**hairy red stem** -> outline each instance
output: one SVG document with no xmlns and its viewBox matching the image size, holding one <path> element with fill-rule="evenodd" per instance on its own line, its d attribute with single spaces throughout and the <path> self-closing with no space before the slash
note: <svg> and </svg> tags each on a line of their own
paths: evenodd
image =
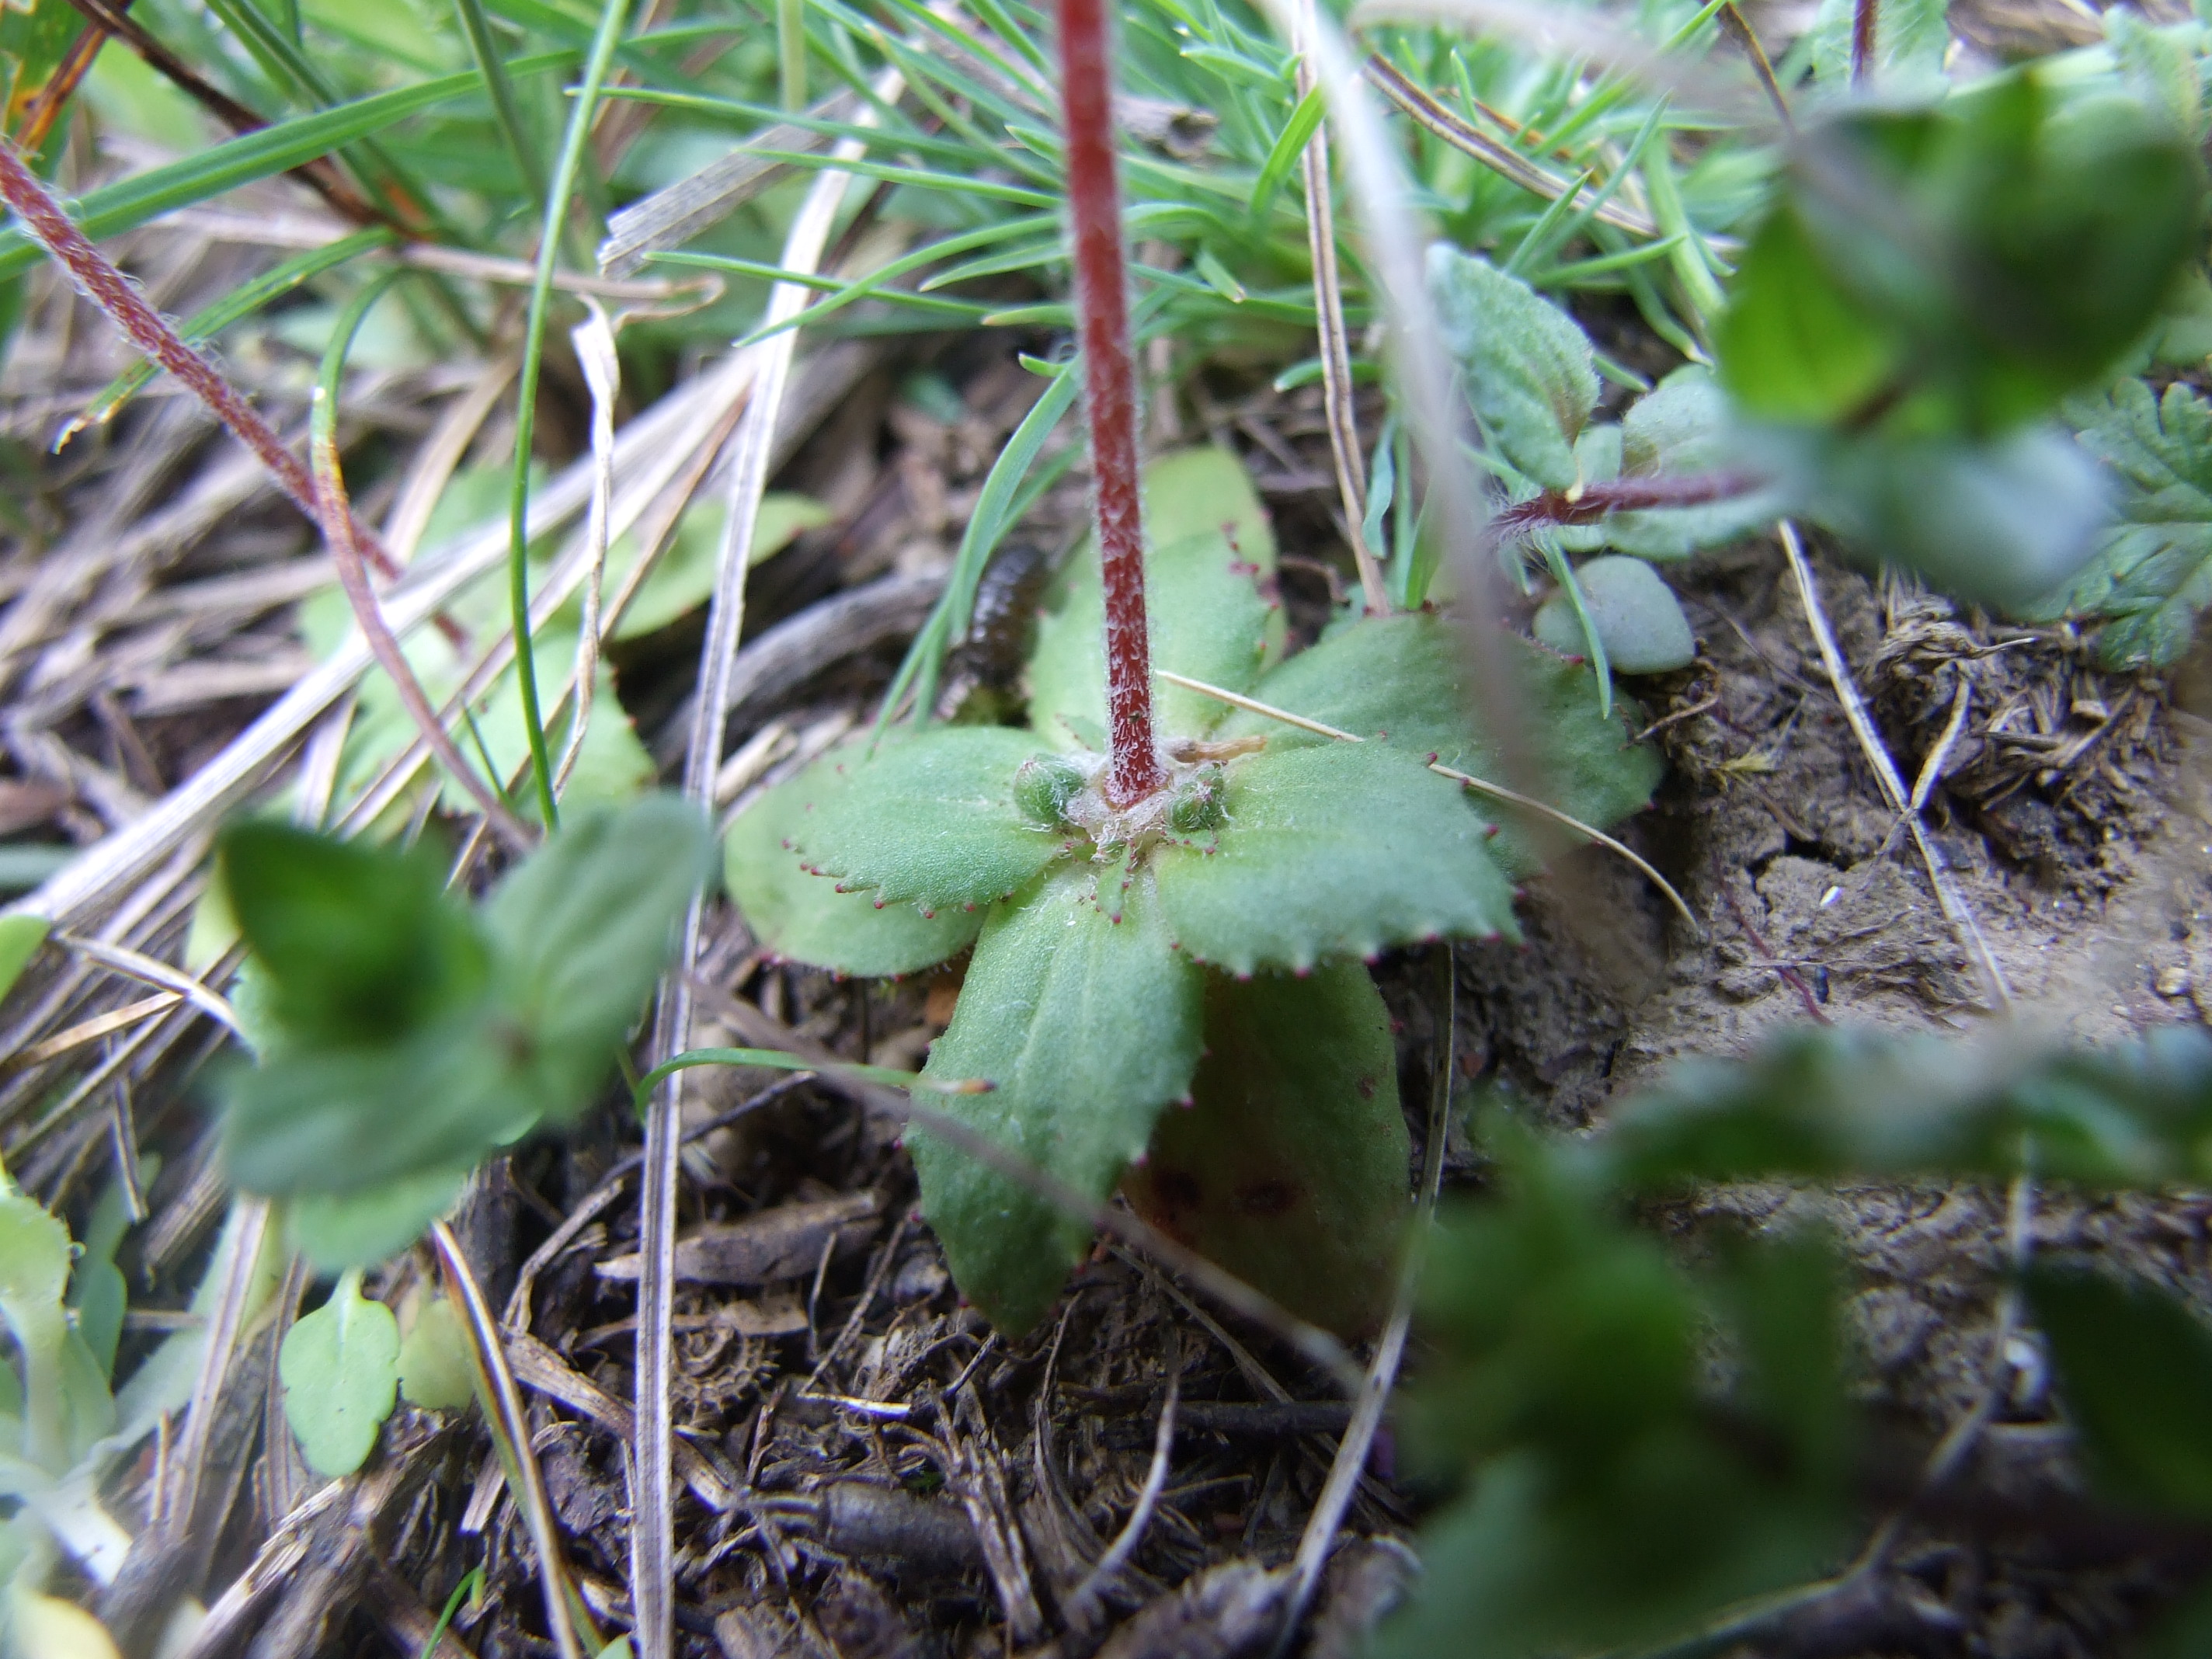
<svg viewBox="0 0 2212 1659">
<path fill-rule="evenodd" d="M 1058 0 L 1066 164 L 1080 349 L 1084 361 L 1090 447 L 1094 475 L 1096 526 L 1102 564 L 1111 759 L 1106 793 L 1111 805 L 1126 807 L 1158 791 L 1167 782 L 1153 730 L 1136 431 L 1136 377 L 1131 347 L 1112 118 L 1110 43 L 1104 0 Z"/>
<path fill-rule="evenodd" d="M 1693 507 L 1735 499 L 1765 486 L 1768 480 L 1750 473 L 1720 471 L 1672 477 L 1632 477 L 1587 483 L 1577 495 L 1552 490 L 1501 509 L 1493 523 L 1500 535 L 1519 532 L 1543 526 L 1586 525 L 1598 521 L 1610 513 Z"/>
<path fill-rule="evenodd" d="M 322 528 L 342 586 L 373 657 L 384 670 L 430 750 L 477 803 L 493 829 L 513 851 L 527 851 L 534 839 L 492 788 L 459 752 L 384 617 L 364 568 L 332 431 L 333 420 L 327 412 L 318 418 L 310 441 Z M 319 386 L 313 395 L 319 401 L 325 395 Z"/>
<path fill-rule="evenodd" d="M 1850 42 L 1850 81 L 1853 87 L 1861 86 L 1866 82 L 1873 69 L 1876 47 L 1879 15 L 1879 0 L 1855 0 Z"/>
<path fill-rule="evenodd" d="M 10 143 L 0 140 L 0 195 L 29 234 L 66 270 L 80 292 L 107 314 L 137 349 L 178 379 L 267 466 L 283 490 L 313 523 L 322 522 L 315 489 L 307 471 L 252 405 L 202 356 L 191 349 L 67 216 Z M 397 577 L 400 567 L 374 537 L 356 523 L 352 532 L 363 555 L 386 577 Z"/>
</svg>

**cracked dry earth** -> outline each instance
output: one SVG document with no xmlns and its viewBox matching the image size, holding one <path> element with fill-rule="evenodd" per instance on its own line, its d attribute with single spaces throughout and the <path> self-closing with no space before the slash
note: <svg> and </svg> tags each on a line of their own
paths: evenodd
<svg viewBox="0 0 2212 1659">
<path fill-rule="evenodd" d="M 1647 700 L 1662 730 L 1671 774 L 1631 838 L 1680 885 L 1711 930 L 1698 939 L 1623 866 L 1584 851 L 1531 889 L 1527 945 L 1462 949 L 1459 1066 L 1498 1082 L 1555 1127 L 1581 1129 L 1676 1055 L 1742 1051 L 1777 1025 L 1813 1019 L 1942 1031 L 1984 1023 L 1979 975 L 1843 714 L 1779 550 L 1770 541 L 1702 559 L 1678 581 L 1705 657 Z M 2212 1013 L 2212 799 L 2187 686 L 2106 674 L 2067 630 L 2009 628 L 1960 614 L 1948 603 L 1815 556 L 1823 605 L 1908 790 L 1935 760 L 1924 816 L 1958 896 L 2030 1030 L 2089 1043 Z M 2034 1334 L 2002 1324 L 2002 1274 L 2017 1249 L 2062 1253 L 2152 1277 L 2212 1310 L 2212 1200 L 2197 1194 L 2101 1196 L 1932 1183 L 1808 1193 L 1765 1186 L 1713 1190 L 1660 1220 L 1686 1243 L 1718 1217 L 1771 1224 L 1814 1214 L 1836 1231 L 1853 1262 L 1859 1388 L 1923 1449 L 1983 1411 L 1988 1424 L 1966 1442 L 1961 1487 L 2043 1503 L 2079 1489 Z M 2024 1659 L 2110 1653 L 2168 1587 L 2154 1559 L 2113 1538 L 2019 1542 L 1995 1528 L 1909 1525 L 1870 1603 L 1747 1651 L 1802 1654 L 1965 1653 Z"/>
</svg>

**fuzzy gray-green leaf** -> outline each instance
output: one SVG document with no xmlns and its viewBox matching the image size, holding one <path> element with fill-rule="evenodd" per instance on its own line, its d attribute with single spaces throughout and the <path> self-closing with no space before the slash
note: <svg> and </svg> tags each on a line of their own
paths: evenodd
<svg viewBox="0 0 2212 1659">
<path fill-rule="evenodd" d="M 783 957 L 852 975 L 895 975 L 921 970 L 952 956 L 973 940 L 982 924 L 983 911 L 953 908 L 927 918 L 915 903 L 880 902 L 865 892 L 841 892 L 836 880 L 808 872 L 795 848 L 811 805 L 817 810 L 843 790 L 845 775 L 839 768 L 858 757 L 842 750 L 823 759 L 764 795 L 736 820 L 725 842 L 725 878 L 728 891 L 761 943 Z M 886 746 L 902 741 L 902 732 L 886 733 Z"/>
<path fill-rule="evenodd" d="M 1432 615 L 1369 618 L 1329 636 L 1269 673 L 1256 695 L 1264 702 L 1425 759 L 1429 757 L 1480 778 L 1527 789 L 1528 780 L 1506 776 L 1476 707 L 1480 684 L 1466 665 L 1463 643 L 1447 622 Z M 1611 717 L 1600 712 L 1592 672 L 1522 640 L 1500 635 L 1498 672 L 1519 695 L 1513 717 L 1542 799 L 1583 822 L 1605 829 L 1646 804 L 1663 769 L 1656 750 L 1628 743 L 1636 709 L 1620 699 Z M 1511 870 L 1525 873 L 1541 864 L 1534 850 L 1549 838 L 1532 832 L 1514 811 L 1485 800 L 1480 809 L 1502 824 L 1495 851 Z M 1218 738 L 1266 735 L 1272 750 L 1332 742 L 1261 714 L 1239 710 L 1221 725 Z"/>
<path fill-rule="evenodd" d="M 1210 838 L 1159 847 L 1152 855 L 1160 897 L 1175 942 L 1198 959 L 1242 975 L 1263 968 L 1307 969 L 1327 956 L 1370 957 L 1389 946 L 1432 939 L 1516 933 L 1510 880 L 1489 848 L 1489 827 L 1466 802 L 1460 787 L 1428 770 L 1421 761 L 1379 742 L 1272 748 L 1234 766 L 1224 795 L 1222 827 Z"/>
<path fill-rule="evenodd" d="M 1066 838 L 1032 824 L 1014 803 L 1013 775 L 1042 744 L 1030 733 L 1000 727 L 947 726 L 880 749 L 872 759 L 852 757 L 837 762 L 837 787 L 811 801 L 788 836 L 805 866 L 849 889 L 936 913 L 988 904 L 1021 887 L 1060 853 Z"/>
<path fill-rule="evenodd" d="M 1468 397 L 1489 439 L 1516 469 L 1547 489 L 1566 489 L 1577 482 L 1574 446 L 1596 405 L 1598 389 L 1589 340 L 1572 318 L 1519 280 L 1440 242 L 1429 250 L 1428 283 L 1450 349 L 1464 378 Z"/>
<path fill-rule="evenodd" d="M 1695 658 L 1696 642 L 1678 601 L 1659 575 L 1644 560 L 1618 554 L 1589 560 L 1575 573 L 1593 624 L 1613 669 L 1626 674 L 1660 673 L 1683 668 Z M 1534 617 L 1533 629 L 1539 640 L 1565 654 L 1581 654 L 1584 648 L 1581 623 L 1564 590 L 1546 601 Z"/>
<path fill-rule="evenodd" d="M 981 933 L 950 1027 L 933 1048 L 924 1075 L 932 1081 L 988 1080 L 989 1091 L 921 1097 L 1091 1198 L 1105 1199 L 1130 1161 L 1145 1149 L 1162 1106 L 1185 1093 L 1199 1056 L 1202 972 L 1173 948 L 1144 872 L 1125 892 L 1115 866 L 1072 865 L 1048 874 L 1016 902 L 995 907 Z M 1018 1334 L 1040 1317 L 1089 1243 L 1091 1231 L 1031 1192 L 918 1129 L 909 1135 L 927 1216 L 941 1239 L 958 1286 L 1000 1329 Z"/>
</svg>

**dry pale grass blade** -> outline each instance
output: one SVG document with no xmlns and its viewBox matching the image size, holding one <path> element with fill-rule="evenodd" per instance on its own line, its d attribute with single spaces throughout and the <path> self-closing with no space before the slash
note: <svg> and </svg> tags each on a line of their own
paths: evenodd
<svg viewBox="0 0 2212 1659">
<path fill-rule="evenodd" d="M 430 1235 L 448 1296 L 462 1316 L 478 1392 L 537 1559 L 548 1627 L 562 1659 L 586 1659 L 605 1644 L 567 1569 L 553 1510 L 533 1448 L 529 1421 L 492 1312 L 450 1228 L 442 1221 L 433 1224 Z"/>
<path fill-rule="evenodd" d="M 1466 637 L 1462 656 L 1473 687 L 1497 737 L 1499 764 L 1507 780 L 1527 793 L 1540 778 L 1540 768 L 1528 746 L 1525 702 L 1494 639 L 1502 605 L 1493 599 L 1502 575 L 1492 554 L 1485 491 L 1470 463 L 1468 420 L 1438 342 L 1446 337 L 1426 288 L 1421 224 L 1404 164 L 1333 20 L 1316 11 L 1303 55 L 1327 97 L 1333 129 L 1343 145 L 1348 198 L 1359 215 L 1370 288 L 1388 326 L 1388 342 L 1409 429 L 1430 467 L 1425 514 L 1443 530 L 1466 600 L 1459 616 Z M 1297 0 L 1263 0 L 1262 9 L 1285 37 L 1298 38 Z"/>
<path fill-rule="evenodd" d="M 1682 917 L 1703 934 L 1703 923 L 1674 886 L 1655 867 L 1628 847 L 1604 832 L 1538 799 L 1431 760 L 1427 769 L 1476 792 L 1535 813 L 1610 850 L 1636 868 L 1656 886 Z M 1360 736 L 1217 686 L 1158 668 L 1154 674 L 1173 684 L 1318 735 L 1353 743 L 1365 741 Z"/>
<path fill-rule="evenodd" d="M 412 560 L 437 503 L 472 442 L 498 403 L 520 366 L 519 357 L 510 351 L 487 366 L 473 385 L 446 409 L 412 461 L 401 484 L 385 526 L 386 544 L 394 558 L 404 565 Z"/>
<path fill-rule="evenodd" d="M 1374 54 L 1364 64 L 1367 78 L 1401 111 L 1438 137 L 1532 193 L 1551 201 L 1566 193 L 1571 183 L 1519 151 L 1473 126 L 1379 54 Z M 1599 221 L 1648 240 L 1657 240 L 1664 233 L 1649 216 L 1615 199 L 1601 204 L 1594 216 Z M 1595 185 L 1583 187 L 1577 194 L 1595 194 Z"/>
<path fill-rule="evenodd" d="M 76 926 L 112 905 L 148 872 L 253 793 L 308 729 L 355 685 L 371 664 L 366 644 L 354 636 L 150 811 L 94 845 L 38 890 L 9 905 L 5 914 L 38 914 L 61 926 Z M 452 546 L 423 556 L 383 599 L 383 611 L 394 633 L 402 636 L 422 625 L 468 585 L 505 564 L 508 532 L 503 522 L 481 528 Z M 726 376 L 708 375 L 672 392 L 628 424 L 617 446 L 617 474 L 678 461 L 689 453 L 684 441 L 717 393 L 727 396 Z M 556 529 L 586 505 L 595 470 L 588 459 L 568 468 L 532 496 L 530 531 L 533 538 Z M 642 491 L 629 501 L 632 512 L 642 511 L 647 497 Z M 628 528 L 618 505 L 616 532 Z"/>
<path fill-rule="evenodd" d="M 588 317 L 572 331 L 572 340 L 592 400 L 591 453 L 595 467 L 594 486 L 587 515 L 584 554 L 587 568 L 584 579 L 582 616 L 571 684 L 575 709 L 569 737 L 556 771 L 553 793 L 559 799 L 580 755 L 592 710 L 602 624 L 603 593 L 613 492 L 614 411 L 621 384 L 614 325 L 596 300 L 586 299 Z"/>
<path fill-rule="evenodd" d="M 1391 607 L 1377 562 L 1365 536 L 1366 488 L 1364 456 L 1359 441 L 1337 254 L 1328 140 L 1325 124 L 1315 129 L 1301 157 L 1324 391 L 1324 406 L 1346 531 L 1369 612 L 1385 615 Z M 1306 58 L 1315 15 L 1314 0 L 1297 0 L 1294 49 L 1299 55 L 1296 85 L 1301 99 L 1312 92 L 1316 76 Z"/>
<path fill-rule="evenodd" d="M 639 1659 L 670 1659 L 673 1652 L 674 1504 L 672 1395 L 673 1257 L 680 1166 L 683 1074 L 678 1072 L 647 1106 L 640 1237 L 643 1266 L 638 1293 L 631 1585 Z M 750 402 L 735 434 L 723 544 L 709 610 L 684 772 L 684 793 L 710 814 L 726 717 L 728 683 L 741 635 L 750 550 L 768 477 L 799 331 L 786 327 L 744 353 L 755 369 Z M 792 224 L 780 260 L 782 269 L 811 275 L 819 264 L 850 178 L 832 167 L 818 173 Z M 703 901 L 695 896 L 678 937 L 678 972 L 665 981 L 653 1031 L 656 1063 L 688 1046 L 690 1021 L 690 968 L 697 956 Z M 796 283 L 779 283 L 772 289 L 764 323 L 772 326 L 796 318 L 812 295 Z M 884 106 L 896 102 L 905 82 L 896 70 L 879 73 L 872 89 Z M 832 150 L 834 160 L 857 160 L 865 146 L 848 138 Z"/>
<path fill-rule="evenodd" d="M 1459 27 L 1476 34 L 1509 38 L 1534 51 L 1557 57 L 1575 57 L 1628 76 L 1715 117 L 1755 131 L 1771 130 L 1770 110 L 1763 97 L 1691 58 L 1666 51 L 1632 33 L 1604 12 L 1517 0 L 1358 0 L 1346 23 L 1353 33 L 1380 25 Z"/>
<path fill-rule="evenodd" d="M 824 141 L 821 133 L 786 122 L 763 130 L 743 144 L 692 174 L 617 212 L 608 221 L 608 233 L 597 252 L 601 271 L 612 277 L 626 277 L 640 269 L 653 252 L 676 247 L 720 221 L 793 171 L 794 164 L 762 157 L 756 151 L 807 152 L 819 148 Z M 842 121 L 852 118 L 861 106 L 857 93 L 842 90 L 813 106 L 806 113 L 814 120 Z"/>
<path fill-rule="evenodd" d="M 0 1071 L 10 1072 L 42 1065 L 101 1038 L 129 1028 L 150 1017 L 174 1007 L 183 1000 L 174 993 L 165 992 L 85 1020 L 0 1061 Z"/>
<path fill-rule="evenodd" d="M 720 276 L 702 272 L 679 278 L 628 280 L 557 270 L 551 279 L 556 290 L 611 301 L 655 307 L 655 315 L 676 315 L 714 302 L 725 289 Z M 333 222 L 301 217 L 249 217 L 210 210 L 195 210 L 177 215 L 171 222 L 221 241 L 273 247 L 319 248 L 349 234 L 346 228 Z M 385 252 L 383 257 L 412 267 L 505 286 L 528 287 L 535 279 L 535 267 L 527 262 L 418 240 Z"/>
<path fill-rule="evenodd" d="M 204 982 L 167 964 L 127 947 L 67 933 L 53 935 L 53 943 L 122 975 L 154 986 L 190 1002 L 233 1032 L 244 1036 L 237 1016 L 228 1002 Z"/>
<path fill-rule="evenodd" d="M 226 1253 L 220 1267 L 218 1290 L 181 1439 L 173 1455 L 163 1505 L 153 1520 L 173 1538 L 192 1525 L 219 1396 L 246 1322 L 249 1318 L 270 1218 L 270 1204 L 264 1199 L 241 1194 L 233 1200 L 234 1224 L 227 1232 Z"/>
<path fill-rule="evenodd" d="M 1975 916 L 1959 892 L 1942 854 L 1927 833 L 1912 791 L 1909 792 L 1857 690 L 1827 618 L 1810 565 L 1794 523 L 1784 520 L 1778 527 L 1781 539 L 1813 637 L 1843 713 L 1893 811 L 1899 814 L 1919 853 L 1937 902 L 1960 945 L 1975 967 L 1990 1007 L 2008 1012 L 2014 1005 L 2011 988 Z M 1963 724 L 1963 708 L 1955 716 Z"/>
<path fill-rule="evenodd" d="M 1285 1652 L 1311 1599 L 1365 1467 L 1398 1373 L 1410 1329 L 1413 1304 L 1439 1192 L 1448 1134 L 1455 1042 L 1455 974 L 1451 948 L 1443 945 L 1434 952 L 1438 969 L 1433 1009 L 1438 1032 L 1421 1174 L 1415 1211 L 1388 1321 L 1353 1406 L 1352 1415 L 1304 1534 L 1294 1563 L 1294 1575 L 1273 1650 L 1278 1658 Z"/>
<path fill-rule="evenodd" d="M 619 623 L 623 611 L 661 556 L 684 505 L 708 467 L 737 413 L 747 405 L 754 366 L 749 357 L 738 357 L 691 384 L 699 398 L 680 441 L 624 470 L 610 513 L 610 539 L 638 528 L 642 550 L 602 617 L 601 646 Z M 340 827 L 349 832 L 374 821 L 403 796 L 429 756 L 419 741 L 399 754 L 340 814 Z M 573 539 L 532 594 L 532 629 L 540 629 L 576 594 L 592 567 L 588 537 Z M 445 707 L 447 719 L 483 697 L 514 660 L 512 632 L 502 632 L 483 651 Z M 549 724 L 561 720 L 576 688 L 572 676 L 565 678 L 544 709 Z M 507 781 L 511 791 L 526 774 L 526 760 Z"/>
</svg>

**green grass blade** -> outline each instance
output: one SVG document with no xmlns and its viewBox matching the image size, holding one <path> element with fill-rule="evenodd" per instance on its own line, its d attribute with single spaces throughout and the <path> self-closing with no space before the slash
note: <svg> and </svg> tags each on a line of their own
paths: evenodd
<svg viewBox="0 0 2212 1659">
<path fill-rule="evenodd" d="M 509 598 L 520 702 L 543 822 L 550 833 L 559 827 L 550 762 L 539 700 L 530 611 L 527 524 L 532 434 L 554 276 L 568 210 L 580 177 L 599 96 L 629 15 L 630 0 L 605 0 L 548 193 L 525 331 L 523 358 L 519 376 L 514 471 L 510 492 Z"/>
<path fill-rule="evenodd" d="M 866 285 L 812 273 L 798 272 L 769 263 L 714 255 L 664 251 L 649 257 L 649 263 L 709 270 L 779 283 L 789 283 L 837 295 L 840 305 L 868 296 L 943 316 L 979 320 L 993 309 L 984 305 L 921 295 L 908 289 L 887 287 L 870 277 Z M 742 349 L 784 330 L 770 325 L 743 337 L 732 349 Z M 821 307 L 810 307 L 804 319 L 793 319 L 793 325 L 813 326 L 819 319 L 812 313 Z"/>
<path fill-rule="evenodd" d="M 1548 203 L 1500 269 L 1505 275 L 1519 276 L 1533 255 L 1548 244 L 1554 229 L 1571 215 L 1576 199 L 1590 181 L 1591 174 L 1584 171 L 1575 175 L 1559 196 Z"/>
<path fill-rule="evenodd" d="M 789 112 L 805 109 L 807 100 L 807 68 L 804 11 L 805 0 L 776 0 L 776 23 L 779 68 L 779 92 L 783 108 Z"/>
<path fill-rule="evenodd" d="M 1251 216 L 1255 221 L 1265 219 L 1279 189 L 1298 161 L 1326 113 L 1326 103 L 1318 83 L 1299 100 L 1262 165 L 1254 186 L 1251 200 Z"/>
<path fill-rule="evenodd" d="M 543 212 L 546 194 L 546 176 L 542 160 L 524 125 L 514 87 L 481 0 L 455 0 L 456 10 L 485 88 L 497 125 L 536 206 Z"/>
<path fill-rule="evenodd" d="M 1571 288 L 1597 277 L 1614 274 L 1672 256 L 1685 239 L 1678 235 L 1637 248 L 1556 265 L 1528 278 L 1531 287 L 1540 289 Z"/>
</svg>

